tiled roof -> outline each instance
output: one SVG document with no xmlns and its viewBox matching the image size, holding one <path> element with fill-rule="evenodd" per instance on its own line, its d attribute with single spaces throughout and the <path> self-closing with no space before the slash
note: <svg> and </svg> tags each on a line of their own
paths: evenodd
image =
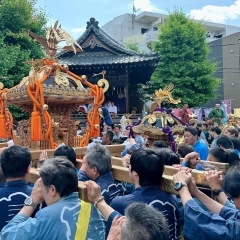
<svg viewBox="0 0 240 240">
<path fill-rule="evenodd" d="M 107 34 L 100 28 L 99 29 L 98 22 L 93 18 L 92 17 L 88 23 L 87 21 L 87 26 L 86 30 L 77 40 L 77 42 L 81 45 L 85 42 L 90 35 L 90 34 L 94 33 L 95 37 L 96 36 L 103 42 L 107 45 L 115 50 L 121 52 L 119 53 L 123 53 L 131 55 L 135 55 L 136 53 L 136 52 L 127 48 L 123 45 L 118 42 L 112 38 Z"/>
<path fill-rule="evenodd" d="M 58 58 L 60 62 L 71 66 L 76 65 L 83 65 L 81 66 L 92 65 L 115 64 L 139 63 L 147 61 L 151 61 L 158 62 L 160 57 L 154 53 L 142 54 L 136 52 L 127 48 L 112 38 L 99 28 L 98 23 L 93 17 L 87 24 L 86 30 L 77 41 L 80 45 L 84 45 L 84 44 L 91 35 L 93 35 L 110 50 L 102 49 L 104 51 L 99 51 L 100 47 L 96 52 L 93 47 L 91 51 L 78 52 L 75 56 L 72 52 L 63 51 L 58 54 Z"/>
<path fill-rule="evenodd" d="M 70 66 L 80 65 L 84 66 L 97 65 L 120 64 L 135 63 L 142 63 L 147 62 L 152 60 L 155 62 L 159 60 L 159 57 L 155 55 L 140 54 L 130 55 L 124 54 L 116 55 L 111 53 L 101 52 L 94 52 L 90 53 L 85 52 L 81 53 L 77 53 L 76 55 L 72 55 L 61 57 L 59 57 L 59 61 L 63 64 L 66 64 Z"/>
</svg>

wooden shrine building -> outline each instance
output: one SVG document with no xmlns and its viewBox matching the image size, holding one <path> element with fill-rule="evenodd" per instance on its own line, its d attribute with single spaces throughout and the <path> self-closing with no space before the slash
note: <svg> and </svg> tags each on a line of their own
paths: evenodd
<svg viewBox="0 0 240 240">
<path fill-rule="evenodd" d="M 135 107 L 137 108 L 137 112 L 141 112 L 142 105 L 139 93 L 137 93 L 136 88 L 138 83 L 145 83 L 149 80 L 159 61 L 159 56 L 152 53 L 146 54 L 138 53 L 127 48 L 110 37 L 98 26 L 98 22 L 93 18 L 91 18 L 87 25 L 85 32 L 76 40 L 82 47 L 84 51 L 82 52 L 78 52 L 76 55 L 72 52 L 61 52 L 58 56 L 59 61 L 63 64 L 67 64 L 70 71 L 71 71 L 78 75 L 86 75 L 90 82 L 95 83 L 103 76 L 100 75 L 93 77 L 93 74 L 97 74 L 106 69 L 105 79 L 109 81 L 110 86 L 108 90 L 105 94 L 106 101 L 113 101 L 117 107 L 119 113 L 127 113 Z"/>
</svg>

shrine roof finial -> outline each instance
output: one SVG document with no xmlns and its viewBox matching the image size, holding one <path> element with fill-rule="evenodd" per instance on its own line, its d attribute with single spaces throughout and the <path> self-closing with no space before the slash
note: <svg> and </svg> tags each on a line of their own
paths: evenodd
<svg viewBox="0 0 240 240">
<path fill-rule="evenodd" d="M 96 18 L 90 18 L 90 21 L 87 22 L 87 25 L 86 29 L 88 29 L 92 26 L 97 27 L 95 28 L 99 28 L 98 24 L 100 23 L 94 19 Z"/>
</svg>

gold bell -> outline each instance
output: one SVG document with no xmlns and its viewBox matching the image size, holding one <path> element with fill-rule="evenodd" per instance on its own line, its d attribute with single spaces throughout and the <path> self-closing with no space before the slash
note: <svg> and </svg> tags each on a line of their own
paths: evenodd
<svg viewBox="0 0 240 240">
<path fill-rule="evenodd" d="M 93 126 L 97 129 L 99 129 L 101 127 L 97 124 L 96 124 Z"/>
<path fill-rule="evenodd" d="M 46 104 L 44 104 L 42 108 L 43 108 L 43 110 L 47 111 L 48 109 L 48 105 Z"/>
</svg>

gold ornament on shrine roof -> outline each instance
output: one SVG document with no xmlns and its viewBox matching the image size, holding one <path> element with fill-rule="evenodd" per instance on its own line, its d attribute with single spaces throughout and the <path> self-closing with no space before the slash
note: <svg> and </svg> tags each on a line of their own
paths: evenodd
<svg viewBox="0 0 240 240">
<path fill-rule="evenodd" d="M 174 89 L 174 86 L 171 82 L 170 84 L 166 86 L 162 89 L 156 90 L 152 97 L 154 100 L 158 105 L 158 107 L 161 107 L 162 102 L 167 103 L 177 104 L 181 102 L 181 99 L 175 99 L 172 97 L 172 93 Z"/>
<path fill-rule="evenodd" d="M 73 51 L 74 53 L 82 51 L 81 47 L 67 32 L 61 28 L 61 25 L 58 25 L 58 21 L 57 20 L 53 27 L 51 26 L 48 30 L 45 38 L 34 33 L 30 31 L 29 30 L 29 35 L 32 37 L 42 45 L 45 49 L 47 54 L 50 58 L 54 58 L 55 57 L 58 50 L 62 50 Z M 56 46 L 63 41 L 65 41 L 67 45 L 63 47 Z"/>
<path fill-rule="evenodd" d="M 103 78 L 98 80 L 97 85 L 102 88 L 103 88 L 103 92 L 105 93 L 108 89 L 109 87 L 109 83 L 105 78 L 106 70 L 103 70 L 103 71 L 97 74 L 93 74 L 93 77 L 100 75 L 104 76 L 103 77 Z"/>
</svg>

